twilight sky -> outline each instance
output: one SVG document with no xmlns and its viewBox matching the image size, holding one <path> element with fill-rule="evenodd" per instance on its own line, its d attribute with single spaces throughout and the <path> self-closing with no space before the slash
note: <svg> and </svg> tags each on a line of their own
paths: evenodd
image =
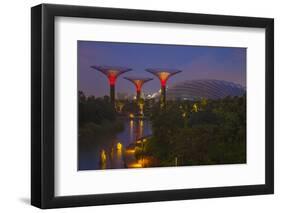
<svg viewBox="0 0 281 213">
<path fill-rule="evenodd" d="M 182 70 L 182 72 L 170 78 L 167 84 L 168 88 L 178 83 L 186 80 L 203 79 L 211 79 L 224 80 L 240 84 L 246 87 L 246 48 L 212 47 L 177 45 L 149 44 L 131 43 L 103 42 L 88 41 L 78 41 L 78 88 L 84 92 L 87 96 L 92 95 L 97 97 L 107 95 L 109 95 L 109 88 L 108 81 L 105 75 L 91 68 L 92 65 L 97 65 L 118 66 L 132 68 L 132 71 L 120 75 L 116 83 L 116 92 L 134 94 L 135 90 L 134 85 L 122 77 L 129 76 L 151 77 L 154 79 L 143 86 L 143 92 L 153 93 L 159 90 L 160 86 L 159 80 L 151 74 L 145 71 L 146 68 L 156 68 L 177 69 Z"/>
</svg>

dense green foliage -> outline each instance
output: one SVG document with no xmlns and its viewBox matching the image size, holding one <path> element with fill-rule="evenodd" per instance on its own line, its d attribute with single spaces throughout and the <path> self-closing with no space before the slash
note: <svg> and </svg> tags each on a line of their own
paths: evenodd
<svg viewBox="0 0 281 213">
<path fill-rule="evenodd" d="M 145 147 L 145 152 L 147 156 L 151 156 L 157 159 L 157 166 L 190 165 L 218 164 L 239 163 L 246 163 L 246 96 L 242 97 L 229 97 L 219 100 L 204 100 L 196 103 L 188 101 L 182 102 L 172 102 L 168 103 L 165 109 L 154 108 L 151 118 L 153 135 Z"/>
</svg>

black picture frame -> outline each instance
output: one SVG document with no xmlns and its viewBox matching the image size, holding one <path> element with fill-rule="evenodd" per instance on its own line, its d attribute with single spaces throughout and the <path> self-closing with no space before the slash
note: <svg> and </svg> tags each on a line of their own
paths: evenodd
<svg viewBox="0 0 281 213">
<path fill-rule="evenodd" d="M 42 4 L 31 8 L 31 15 L 31 93 L 32 98 L 31 103 L 31 171 L 31 204 L 37 207 L 45 209 L 50 208 L 70 207 L 112 204 L 146 202 L 206 198 L 215 198 L 220 197 L 270 194 L 274 193 L 274 20 L 269 18 L 244 17 L 200 14 L 157 11 L 118 9 L 95 7 Z M 57 16 L 70 17 L 93 18 L 107 19 L 141 21 L 169 23 L 196 24 L 205 25 L 232 26 L 258 28 L 264 28 L 266 33 L 265 63 L 266 105 L 265 167 L 265 184 L 257 185 L 235 186 L 230 186 L 209 188 L 187 189 L 120 193 L 55 197 L 54 192 L 55 187 L 54 154 L 54 126 L 55 118 L 54 103 L 55 105 L 54 94 L 55 90 L 54 85 L 55 72 L 54 65 L 54 21 Z"/>
</svg>

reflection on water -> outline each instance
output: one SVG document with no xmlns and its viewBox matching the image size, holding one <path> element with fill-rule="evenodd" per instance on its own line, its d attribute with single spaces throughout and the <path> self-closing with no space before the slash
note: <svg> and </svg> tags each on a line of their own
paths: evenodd
<svg viewBox="0 0 281 213">
<path fill-rule="evenodd" d="M 109 169 L 118 168 L 124 168 L 124 155 L 126 147 L 130 144 L 136 141 L 138 138 L 146 136 L 151 134 L 151 126 L 148 120 L 135 119 L 133 120 L 124 120 L 124 124 L 125 126 L 124 130 L 116 135 L 108 135 L 103 138 L 98 140 L 93 138 L 89 139 L 86 141 L 79 138 L 78 162 L 79 170 Z"/>
</svg>

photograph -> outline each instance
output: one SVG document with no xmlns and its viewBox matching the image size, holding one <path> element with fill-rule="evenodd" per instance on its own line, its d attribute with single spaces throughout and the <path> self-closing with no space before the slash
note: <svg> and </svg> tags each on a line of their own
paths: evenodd
<svg viewBox="0 0 281 213">
<path fill-rule="evenodd" d="M 30 98 L 22 98 L 30 101 L 30 146 L 23 146 L 31 149 L 27 154 L 31 157 L 29 169 L 24 169 L 30 175 L 22 175 L 30 179 L 30 205 L 43 209 L 106 205 L 142 203 L 172 201 L 206 199 L 260 195 L 274 196 L 274 138 L 275 124 L 274 77 L 274 14 L 281 14 L 271 10 L 263 16 L 249 4 L 244 6 L 253 9 L 243 13 L 228 11 L 223 14 L 212 4 L 202 4 L 201 12 L 188 6 L 186 10 L 173 8 L 174 3 L 167 7 L 152 1 L 146 7 L 135 8 L 123 5 L 70 5 L 45 3 L 32 6 L 30 15 L 31 19 L 30 37 L 31 47 L 30 75 L 23 74 L 28 77 Z M 12 112 L 21 112 L 19 97 L 10 96 L 21 91 L 22 87 L 18 91 L 6 93 L 16 102 L 7 105 L 18 108 Z M 246 210 L 252 211 L 257 196 L 253 196 L 247 201 Z M 5 88 L 12 88 L 10 84 L 16 80 L 15 85 L 20 85 L 22 78 L 15 78 L 14 72 L 3 72 L 13 74 L 13 78 Z M 13 136 L 17 122 L 4 110 L 10 120 Z M 245 211 L 245 205 L 232 205 L 235 212 Z M 203 213 L 212 209 L 210 205 L 200 205 Z M 264 205 L 255 209 L 274 207 L 276 203 Z M 219 206 L 225 212 L 231 204 Z M 177 201 L 176 206 L 162 210 L 173 210 L 179 206 Z M 16 61 L 14 56 L 6 71 Z M 9 165 L 8 168 L 26 168 Z M 12 42 L 6 42 L 9 50 Z M 198 209 L 197 201 L 193 209 Z M 222 3 L 227 9 L 229 4 Z M 245 202 L 245 198 L 241 197 L 241 202 Z M 213 205 L 216 212 L 218 205 Z M 27 42 L 19 42 L 22 46 Z M 12 44 L 19 39 L 13 39 Z M 23 149 L 17 149 L 21 154 Z"/>
<path fill-rule="evenodd" d="M 247 163 L 246 149 L 247 145 L 246 136 L 246 90 L 247 47 L 206 46 L 165 44 L 133 43 L 77 40 L 78 110 L 78 171 L 89 170 L 120 169 L 162 167 L 194 166 L 211 165 L 243 164 Z"/>
</svg>

